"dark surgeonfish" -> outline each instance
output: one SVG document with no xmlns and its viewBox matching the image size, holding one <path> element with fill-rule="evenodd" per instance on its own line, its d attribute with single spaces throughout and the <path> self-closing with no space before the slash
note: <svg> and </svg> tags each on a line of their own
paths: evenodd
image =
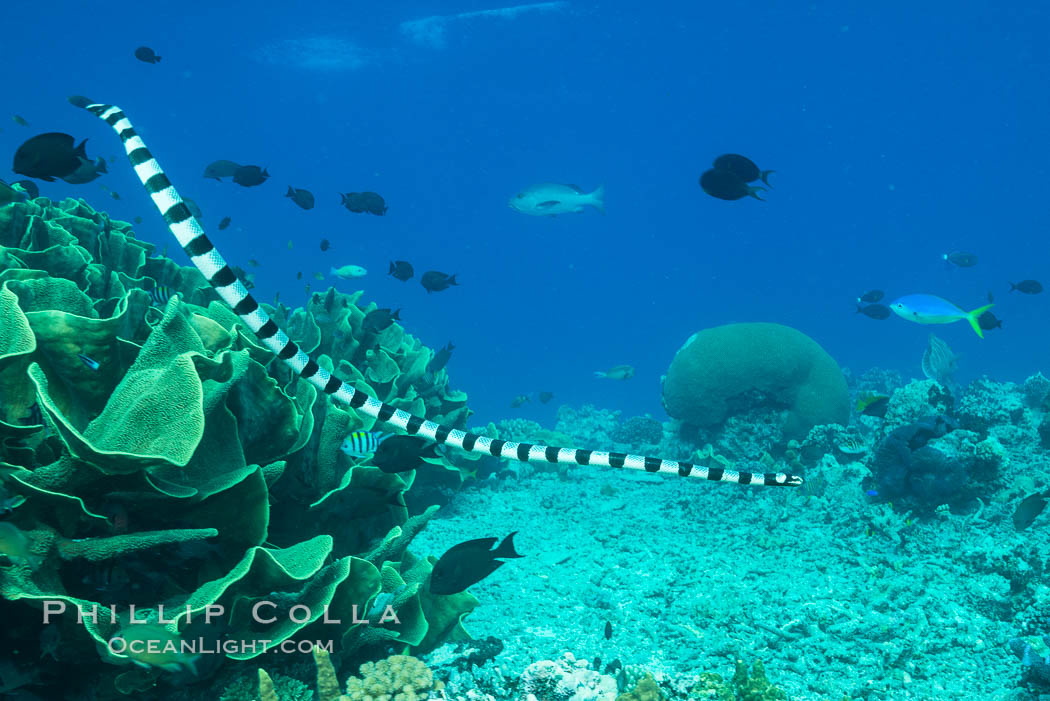
<svg viewBox="0 0 1050 701">
<path fill-rule="evenodd" d="M 714 169 L 729 172 L 738 176 L 747 183 L 753 182 L 760 179 L 764 184 L 769 185 L 768 176 L 776 171 L 770 170 L 761 170 L 753 161 L 739 154 L 724 154 L 715 159 L 713 163 Z"/>
<path fill-rule="evenodd" d="M 398 261 L 390 261 L 388 274 L 399 280 L 404 282 L 410 279 L 414 276 L 414 269 L 410 262 L 398 260 Z"/>
<path fill-rule="evenodd" d="M 1025 294 L 1040 294 L 1043 290 L 1043 286 L 1037 280 L 1023 280 L 1017 284 L 1010 282 L 1010 292 L 1016 290 Z"/>
<path fill-rule="evenodd" d="M 22 144 L 15 153 L 12 169 L 15 173 L 47 181 L 73 174 L 81 165 L 81 158 L 87 159 L 85 148 L 86 139 L 76 146 L 74 137 L 68 134 L 51 132 L 34 136 Z"/>
<path fill-rule="evenodd" d="M 231 217 L 225 216 L 219 223 L 217 228 L 220 230 L 226 229 L 231 223 Z"/>
<path fill-rule="evenodd" d="M 538 395 L 539 401 L 543 404 L 550 402 L 554 395 L 551 391 L 540 391 Z"/>
<path fill-rule="evenodd" d="M 195 201 L 189 198 L 184 198 L 184 201 L 187 207 L 194 216 L 199 219 L 203 219 L 203 215 L 200 208 Z"/>
<path fill-rule="evenodd" d="M 871 304 L 865 305 L 857 304 L 857 312 L 873 319 L 880 320 L 884 320 L 890 317 L 892 313 L 891 309 L 885 305 L 881 304 Z"/>
<path fill-rule="evenodd" d="M 426 271 L 421 278 L 421 283 L 428 293 L 442 291 L 447 289 L 451 286 L 459 286 L 455 279 L 456 273 L 450 276 L 442 272 L 436 271 Z"/>
<path fill-rule="evenodd" d="M 866 292 L 857 299 L 858 302 L 868 304 L 874 303 L 878 302 L 884 298 L 884 293 L 882 290 L 874 289 Z"/>
<path fill-rule="evenodd" d="M 437 373 L 446 366 L 455 347 L 450 341 L 445 347 L 437 351 L 426 365 L 423 377 L 427 383 L 432 384 Z"/>
<path fill-rule="evenodd" d="M 384 215 L 388 209 L 383 198 L 375 192 L 366 191 L 358 193 L 354 192 L 346 193 L 339 193 L 342 199 L 341 204 L 350 211 L 354 213 L 367 213 L 379 216 Z"/>
<path fill-rule="evenodd" d="M 524 557 L 515 551 L 512 539 L 516 532 L 511 533 L 493 550 L 498 539 L 494 537 L 477 539 L 464 542 L 454 546 L 444 553 L 434 566 L 430 577 L 429 590 L 434 595 L 450 595 L 463 591 L 491 574 L 504 564 L 500 558 L 513 558 Z"/>
<path fill-rule="evenodd" d="M 386 513 L 393 509 L 405 509 L 406 505 L 400 492 L 390 492 L 372 487 L 366 487 L 362 486 L 353 490 L 352 494 L 347 495 L 347 500 L 340 502 L 345 510 L 346 518 L 352 521 L 369 520 Z"/>
<path fill-rule="evenodd" d="M 323 251 L 327 251 L 330 247 L 330 242 L 326 239 L 322 239 L 320 243 L 320 249 L 323 253 Z"/>
<path fill-rule="evenodd" d="M 729 171 L 711 169 L 706 171 L 700 176 L 699 183 L 705 193 L 716 198 L 726 200 L 737 200 L 749 196 L 759 200 L 764 201 L 757 193 L 766 189 L 764 188 L 750 185 L 738 175 Z"/>
<path fill-rule="evenodd" d="M 1047 504 L 1047 499 L 1050 499 L 1050 490 L 1042 492 L 1038 492 L 1028 496 L 1020 502 L 1013 515 L 1012 519 L 1016 530 L 1021 531 L 1025 529 L 1032 524 L 1045 508 Z"/>
<path fill-rule="evenodd" d="M 235 162 L 227 160 L 217 160 L 206 166 L 203 177 L 213 179 L 220 181 L 225 177 L 232 177 L 241 166 L 241 165 Z"/>
<path fill-rule="evenodd" d="M 385 473 L 398 473 L 417 469 L 425 465 L 424 459 L 436 459 L 440 457 L 437 444 L 417 436 L 395 435 L 387 437 L 379 443 L 369 461 L 373 465 Z"/>
<path fill-rule="evenodd" d="M 13 182 L 12 185 L 21 187 L 28 196 L 32 199 L 39 197 L 40 192 L 37 184 L 31 180 L 24 179 Z"/>
<path fill-rule="evenodd" d="M 313 208 L 315 204 L 315 199 L 312 193 L 304 189 L 294 188 L 290 185 L 285 196 L 293 201 L 297 205 L 303 209 L 308 210 Z"/>
<path fill-rule="evenodd" d="M 236 183 L 245 187 L 251 187 L 263 184 L 269 176 L 267 169 L 252 165 L 246 165 L 238 168 L 233 174 L 233 181 Z"/>
<path fill-rule="evenodd" d="M 978 317 L 978 324 L 982 330 L 1002 329 L 1002 320 L 998 318 L 995 314 L 990 311 L 986 311 Z"/>
<path fill-rule="evenodd" d="M 0 180 L 0 205 L 4 205 L 15 202 L 22 202 L 26 200 L 28 195 L 25 191 L 15 188 Z"/>
<path fill-rule="evenodd" d="M 396 321 L 400 321 L 399 313 L 400 309 L 392 311 L 388 308 L 378 308 L 367 313 L 363 321 L 363 330 L 379 333 L 392 325 Z"/>
<path fill-rule="evenodd" d="M 94 162 L 85 157 L 81 157 L 79 167 L 72 173 L 60 178 L 68 184 L 85 184 L 94 180 L 108 172 L 107 165 L 105 159 L 100 157 Z"/>
<path fill-rule="evenodd" d="M 141 46 L 136 49 L 134 53 L 135 57 L 139 60 L 146 63 L 155 64 L 161 61 L 161 57 L 155 54 L 154 50 L 149 47 Z"/>
<path fill-rule="evenodd" d="M 977 256 L 971 253 L 960 251 L 953 251 L 946 254 L 942 255 L 942 259 L 947 263 L 959 267 L 972 267 L 976 265 L 978 261 Z"/>
</svg>

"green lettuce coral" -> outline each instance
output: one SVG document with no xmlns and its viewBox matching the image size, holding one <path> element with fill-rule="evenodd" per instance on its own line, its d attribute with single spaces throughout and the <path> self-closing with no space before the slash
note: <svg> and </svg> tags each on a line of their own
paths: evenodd
<svg viewBox="0 0 1050 701">
<path fill-rule="evenodd" d="M 362 419 L 292 375 L 221 301 L 199 272 L 155 255 L 153 246 L 136 238 L 130 227 L 71 199 L 57 203 L 43 198 L 0 206 L 0 489 L 18 499 L 7 522 L 24 535 L 30 558 L 0 558 L 0 592 L 6 607 L 66 604 L 69 611 L 113 606 L 117 615 L 63 627 L 89 673 L 54 675 L 65 686 L 54 693 L 70 697 L 90 694 L 86 683 L 126 695 L 155 685 L 167 671 L 129 669 L 106 643 L 129 624 L 128 606 L 137 606 L 137 617 L 162 623 L 171 636 L 201 633 L 194 627 L 207 611 L 222 610 L 214 635 L 237 645 L 226 652 L 227 664 L 256 657 L 293 636 L 334 641 L 337 659 L 362 661 L 388 648 L 419 654 L 466 634 L 461 622 L 478 603 L 470 594 L 436 597 L 425 590 L 434 559 L 415 556 L 407 549 L 434 509 L 411 517 L 403 499 L 417 481 L 414 473 L 387 474 L 338 450 L 347 432 L 372 429 L 372 419 Z M 422 379 L 431 351 L 396 324 L 377 335 L 362 327 L 370 306 L 332 289 L 312 296 L 305 308 L 266 307 L 299 344 L 358 389 L 432 420 L 463 427 L 470 414 L 464 393 Z M 473 469 L 470 462 L 441 457 L 433 469 L 456 484 Z M 164 305 L 156 295 L 162 287 L 177 293 Z M 28 661 L 45 672 L 50 660 Z M 379 620 L 389 608 L 399 621 Z"/>
</svg>

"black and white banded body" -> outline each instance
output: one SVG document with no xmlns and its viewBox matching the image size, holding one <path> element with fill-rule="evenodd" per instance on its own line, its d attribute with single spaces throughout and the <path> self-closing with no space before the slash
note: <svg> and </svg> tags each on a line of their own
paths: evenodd
<svg viewBox="0 0 1050 701">
<path fill-rule="evenodd" d="M 752 473 L 623 453 L 562 448 L 493 439 L 438 424 L 396 408 L 356 390 L 322 368 L 304 352 L 275 324 L 243 285 L 206 235 L 200 223 L 177 192 L 124 113 L 116 106 L 98 103 L 75 95 L 69 101 L 99 117 L 112 127 L 120 137 L 133 168 L 179 244 L 219 295 L 270 350 L 295 373 L 337 401 L 410 435 L 415 435 L 468 452 L 525 462 L 624 468 L 695 477 L 707 480 L 769 486 L 800 486 L 801 477 L 782 473 Z"/>
</svg>

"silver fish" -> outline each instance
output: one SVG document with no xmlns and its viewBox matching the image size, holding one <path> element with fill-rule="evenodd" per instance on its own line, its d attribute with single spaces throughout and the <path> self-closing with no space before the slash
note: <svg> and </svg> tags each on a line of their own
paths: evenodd
<svg viewBox="0 0 1050 701">
<path fill-rule="evenodd" d="M 550 183 L 542 183 L 526 188 L 508 201 L 508 206 L 522 213 L 537 216 L 582 212 L 585 206 L 591 206 L 604 214 L 604 188 L 602 184 L 592 192 L 586 193 L 579 186 Z"/>
</svg>

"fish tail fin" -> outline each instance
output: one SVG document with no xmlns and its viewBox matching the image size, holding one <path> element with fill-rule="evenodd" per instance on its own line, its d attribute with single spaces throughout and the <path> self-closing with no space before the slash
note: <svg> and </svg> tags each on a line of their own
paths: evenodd
<svg viewBox="0 0 1050 701">
<path fill-rule="evenodd" d="M 86 152 L 86 141 L 89 139 L 85 139 L 74 149 L 74 155 L 80 157 L 87 159 Z"/>
<path fill-rule="evenodd" d="M 760 201 L 766 201 L 756 193 L 762 191 L 762 192 L 766 191 L 766 188 L 755 186 L 748 186 L 748 195 Z"/>
<path fill-rule="evenodd" d="M 597 378 L 605 378 L 607 377 L 607 373 L 603 371 L 594 371 L 594 377 Z"/>
<path fill-rule="evenodd" d="M 763 183 L 772 189 L 772 185 L 768 182 L 768 176 L 776 172 L 775 170 L 766 170 L 760 172 L 760 178 Z"/>
<path fill-rule="evenodd" d="M 285 197 L 293 197 L 294 195 L 294 191 L 292 187 L 288 185 L 288 189 L 286 194 Z"/>
<path fill-rule="evenodd" d="M 1011 292 L 1017 289 L 1017 285 L 1011 282 L 1010 283 L 1010 289 L 1009 291 Z"/>
<path fill-rule="evenodd" d="M 509 534 L 492 553 L 492 558 L 518 558 L 523 556 L 515 551 L 513 540 L 514 535 L 518 532 L 516 531 Z"/>
<path fill-rule="evenodd" d="M 388 274 L 391 275 L 395 272 L 396 268 L 394 263 L 392 260 L 389 264 Z"/>
<path fill-rule="evenodd" d="M 458 285 L 456 281 L 456 274 L 454 274 L 449 277 L 447 281 L 449 285 L 459 286 Z"/>
<path fill-rule="evenodd" d="M 604 202 L 605 189 L 604 184 L 600 184 L 590 195 L 590 202 L 603 216 L 606 212 Z"/>
<path fill-rule="evenodd" d="M 980 338 L 983 338 L 983 332 L 979 324 L 979 319 L 982 314 L 996 305 L 992 304 L 988 304 L 971 311 L 967 313 L 967 319 L 974 330 Z"/>
</svg>

